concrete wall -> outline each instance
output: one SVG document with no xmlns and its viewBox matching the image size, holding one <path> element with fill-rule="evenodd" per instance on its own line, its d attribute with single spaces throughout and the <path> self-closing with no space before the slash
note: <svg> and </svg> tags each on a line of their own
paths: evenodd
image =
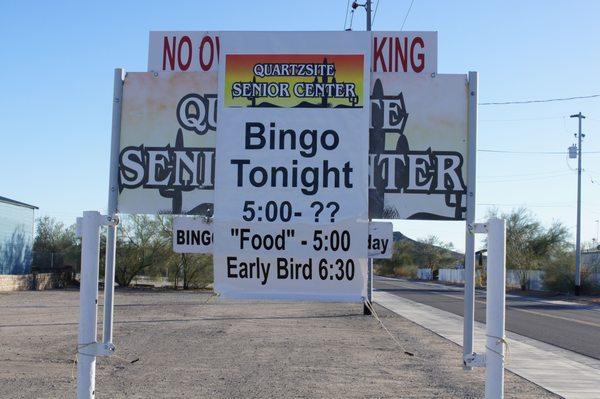
<svg viewBox="0 0 600 399">
<path fill-rule="evenodd" d="M 29 290 L 34 289 L 39 290 L 43 290 L 63 287 L 64 278 L 61 274 L 53 273 L 38 273 L 40 274 L 8 275 L 0 275 L 0 292 Z"/>
<path fill-rule="evenodd" d="M 30 272 L 31 268 L 33 237 L 34 233 L 34 209 L 2 202 L 0 202 L 0 275 L 13 274 L 26 274 Z"/>
</svg>

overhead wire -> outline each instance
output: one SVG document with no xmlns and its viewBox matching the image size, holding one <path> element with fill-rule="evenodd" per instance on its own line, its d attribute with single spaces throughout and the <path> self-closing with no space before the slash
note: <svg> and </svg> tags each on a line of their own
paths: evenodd
<svg viewBox="0 0 600 399">
<path fill-rule="evenodd" d="M 536 154 L 555 155 L 559 154 L 561 155 L 568 154 L 567 152 L 563 151 L 523 151 L 505 150 L 483 149 L 479 149 L 476 151 L 481 152 L 500 153 L 521 154 Z"/>
<path fill-rule="evenodd" d="M 347 0 L 347 6 L 345 14 L 345 18 L 344 25 L 343 29 L 345 30 L 347 25 L 348 11 L 350 7 L 350 1 L 352 0 Z"/>
<path fill-rule="evenodd" d="M 355 11 L 353 8 L 350 12 L 350 21 L 349 28 L 347 29 L 352 30 L 353 21 L 354 11 Z"/>
<path fill-rule="evenodd" d="M 373 15 L 371 23 L 372 25 L 374 24 L 377 13 L 378 8 L 380 0 L 377 0 L 377 1 Z"/>
<path fill-rule="evenodd" d="M 401 26 L 400 31 L 403 31 L 404 26 L 410 12 L 412 8 L 414 1 L 415 0 L 411 0 L 411 2 L 408 9 L 403 21 L 402 25 Z"/>
<path fill-rule="evenodd" d="M 511 207 L 537 207 L 544 208 L 567 207 L 571 207 L 574 205 L 570 204 L 561 203 L 553 204 L 538 204 L 516 203 L 477 203 L 476 206 L 488 206 Z"/>
<path fill-rule="evenodd" d="M 559 174 L 550 175 L 546 176 L 528 177 L 522 178 L 494 179 L 488 180 L 479 180 L 478 178 L 478 183 L 492 183 L 515 182 L 534 181 L 552 179 L 559 177 L 564 177 L 569 175 L 573 175 L 571 171 L 567 171 Z"/>
<path fill-rule="evenodd" d="M 478 176 L 478 178 L 502 178 L 519 177 L 532 176 L 549 175 L 553 175 L 558 173 L 562 173 L 567 172 L 563 169 L 558 170 L 541 172 L 524 173 L 514 174 L 500 175 Z"/>
<path fill-rule="evenodd" d="M 477 104 L 483 106 L 496 105 L 507 105 L 522 104 L 543 103 L 552 102 L 567 101 L 583 99 L 597 98 L 600 97 L 600 94 L 591 94 L 593 95 L 579 96 L 568 97 L 560 98 L 540 99 L 530 100 L 514 101 L 494 102 L 481 102 Z"/>
<path fill-rule="evenodd" d="M 558 119 L 562 119 L 565 117 L 541 117 L 539 118 L 528 118 L 508 119 L 479 119 L 478 122 L 499 122 L 528 121 L 547 120 Z"/>
<path fill-rule="evenodd" d="M 478 149 L 477 152 L 501 153 L 512 154 L 530 154 L 553 155 L 564 155 L 569 153 L 565 151 L 523 151 L 505 150 L 483 149 Z M 600 153 L 600 151 L 593 150 L 595 151 L 583 151 L 582 154 L 593 154 Z"/>
</svg>

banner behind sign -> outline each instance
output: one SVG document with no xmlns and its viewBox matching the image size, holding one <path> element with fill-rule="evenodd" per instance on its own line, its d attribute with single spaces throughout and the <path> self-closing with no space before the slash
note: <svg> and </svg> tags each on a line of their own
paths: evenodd
<svg viewBox="0 0 600 399">
<path fill-rule="evenodd" d="M 218 70 L 222 40 L 221 35 L 228 34 L 233 32 L 204 31 L 150 31 L 149 38 L 148 71 L 159 72 L 190 72 L 195 71 L 214 72 Z M 437 73 L 437 32 L 405 31 L 401 32 L 387 31 L 370 32 L 372 36 L 371 55 L 371 71 L 378 73 L 388 73 L 429 76 L 433 73 Z M 353 32 L 341 32 L 349 37 Z"/>
<path fill-rule="evenodd" d="M 393 255 L 393 224 L 390 222 L 369 222 L 368 252 L 369 258 L 380 259 L 390 259 Z"/>
<path fill-rule="evenodd" d="M 207 222 L 204 217 L 183 217 L 173 217 L 173 251 L 177 253 L 188 253 L 213 254 L 213 232 L 212 223 Z"/>
<path fill-rule="evenodd" d="M 466 211 L 467 147 L 467 115 L 468 107 L 466 75 L 441 75 L 412 77 L 390 74 L 373 73 L 371 84 L 371 123 L 369 156 L 370 170 L 370 217 L 382 219 L 464 220 Z"/>
<path fill-rule="evenodd" d="M 215 136 L 216 126 L 216 76 L 202 73 L 170 74 L 128 73 L 125 79 L 123 93 L 119 163 L 119 186 L 118 209 L 120 213 L 143 214 L 212 214 L 214 191 Z"/>
<path fill-rule="evenodd" d="M 215 193 L 215 290 L 226 297 L 243 298 L 298 299 L 360 301 L 365 295 L 368 225 L 367 221 L 368 169 L 365 153 L 355 149 L 368 147 L 368 110 L 363 99 L 368 98 L 369 35 L 364 33 L 266 32 L 222 35 L 221 68 L 219 72 L 219 133 L 217 140 L 219 151 L 216 166 L 218 189 Z"/>
<path fill-rule="evenodd" d="M 465 188 L 467 165 L 466 152 L 467 144 L 467 101 L 464 75 L 437 75 L 437 32 L 372 32 L 370 52 L 372 56 L 370 81 L 372 109 L 370 136 L 370 216 L 374 218 L 400 219 L 463 220 L 465 216 Z M 224 34 L 232 38 L 247 33 L 190 31 L 186 32 L 150 32 L 148 69 L 166 74 L 175 71 L 196 71 L 215 83 Z M 200 191 L 179 195 L 180 187 L 169 180 L 161 192 L 174 197 L 171 211 L 201 213 L 214 201 L 207 196 L 211 191 L 210 186 L 203 186 L 201 199 L 194 201 L 190 198 Z M 166 202 L 153 200 L 152 204 L 125 206 L 131 211 L 167 211 Z M 232 96 L 227 101 L 231 104 L 255 101 L 267 104 L 264 97 Z M 191 208 L 178 207 L 179 197 L 191 199 Z M 216 83 L 205 94 L 206 98 L 214 99 L 216 95 Z M 286 101 L 300 103 L 292 88 Z M 135 187 L 140 195 L 147 188 L 155 190 L 151 184 Z M 214 108 L 207 111 L 209 115 L 215 115 Z M 204 205 L 199 209 L 193 202 Z M 240 85 L 237 94 L 242 94 Z M 352 32 L 339 32 L 347 35 Z M 283 56 L 271 54 L 270 57 Z"/>
</svg>

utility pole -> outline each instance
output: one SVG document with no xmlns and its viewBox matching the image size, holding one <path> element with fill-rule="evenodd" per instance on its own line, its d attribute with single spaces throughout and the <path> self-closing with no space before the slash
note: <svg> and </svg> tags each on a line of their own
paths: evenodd
<svg viewBox="0 0 600 399">
<path fill-rule="evenodd" d="M 581 112 L 577 114 L 569 116 L 572 118 L 578 118 L 578 134 L 576 134 L 578 141 L 577 156 L 578 154 L 578 169 L 577 204 L 577 215 L 576 248 L 575 295 L 580 296 L 581 276 L 581 183 L 582 161 L 582 140 L 585 136 L 582 132 L 582 119 L 585 119 Z"/>
<path fill-rule="evenodd" d="M 371 31 L 371 20 L 372 22 L 371 13 L 371 0 L 366 0 L 366 5 L 365 3 L 367 21 L 366 22 L 366 29 L 367 31 Z"/>
</svg>

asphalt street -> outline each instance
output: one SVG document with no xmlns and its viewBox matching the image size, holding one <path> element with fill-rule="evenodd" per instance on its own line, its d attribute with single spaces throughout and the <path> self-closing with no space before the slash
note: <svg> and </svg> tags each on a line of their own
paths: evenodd
<svg viewBox="0 0 600 399">
<path fill-rule="evenodd" d="M 506 302 L 506 330 L 600 360 L 600 306 L 562 301 L 557 301 L 514 295 L 507 295 Z M 388 292 L 416 302 L 424 304 L 462 316 L 463 312 L 463 287 L 450 287 L 432 283 L 416 282 L 399 279 L 393 279 L 375 276 L 374 283 L 374 289 Z M 480 322 L 485 322 L 485 291 L 476 290 L 475 319 Z"/>
</svg>

